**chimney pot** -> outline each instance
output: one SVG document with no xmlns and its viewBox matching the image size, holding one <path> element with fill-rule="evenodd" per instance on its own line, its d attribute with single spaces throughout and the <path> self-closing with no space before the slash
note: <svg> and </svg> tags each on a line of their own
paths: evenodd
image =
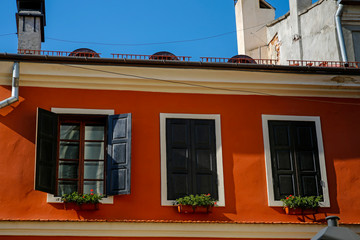
<svg viewBox="0 0 360 240">
<path fill-rule="evenodd" d="M 329 227 L 338 227 L 338 220 L 339 220 L 341 219 L 337 216 L 331 216 L 324 218 L 327 220 L 328 226 Z"/>
</svg>

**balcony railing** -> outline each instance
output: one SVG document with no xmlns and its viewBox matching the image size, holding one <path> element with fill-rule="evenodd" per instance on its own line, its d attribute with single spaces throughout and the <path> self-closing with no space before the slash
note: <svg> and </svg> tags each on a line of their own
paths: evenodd
<svg viewBox="0 0 360 240">
<path fill-rule="evenodd" d="M 128 59 L 147 60 L 169 60 L 186 61 L 190 61 L 191 57 L 187 56 L 183 56 L 167 55 L 147 55 L 129 54 L 116 54 L 112 53 L 113 58 L 122 59 Z"/>
<path fill-rule="evenodd" d="M 278 65 L 278 60 L 272 59 L 261 59 L 243 58 L 228 58 L 210 57 L 199 57 L 201 58 L 201 62 L 205 62 L 222 63 L 240 63 L 255 64 L 274 65 Z"/>
<path fill-rule="evenodd" d="M 288 60 L 289 66 L 298 66 L 317 67 L 333 67 L 338 68 L 340 67 L 345 68 L 343 67 L 352 68 L 360 68 L 360 62 L 350 62 L 332 61 L 318 61 L 300 60 Z"/>
<path fill-rule="evenodd" d="M 56 56 L 64 56 L 83 57 L 100 57 L 100 53 L 85 52 L 75 51 L 71 52 L 63 51 L 56 51 L 38 50 L 20 49 L 18 49 L 18 54 L 28 54 L 37 55 Z"/>
</svg>

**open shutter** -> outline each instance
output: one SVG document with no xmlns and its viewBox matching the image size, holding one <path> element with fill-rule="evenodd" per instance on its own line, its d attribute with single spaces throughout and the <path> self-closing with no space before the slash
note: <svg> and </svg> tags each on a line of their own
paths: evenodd
<svg viewBox="0 0 360 240">
<path fill-rule="evenodd" d="M 107 169 L 107 195 L 113 195 L 130 194 L 131 162 L 131 113 L 128 114 L 112 115 L 108 117 L 108 146 Z"/>
<path fill-rule="evenodd" d="M 192 173 L 193 175 L 193 193 L 200 194 L 206 194 L 210 193 L 213 198 L 218 199 L 217 177 L 216 154 L 215 126 L 215 120 L 197 120 L 191 120 L 191 129 L 192 155 L 193 159 L 192 163 L 193 169 Z"/>
<path fill-rule="evenodd" d="M 48 193 L 55 194 L 56 168 L 57 144 L 57 138 L 58 118 L 57 114 L 38 108 L 37 113 L 37 126 L 36 149 L 36 157 L 35 190 L 43 191 Z"/>
<path fill-rule="evenodd" d="M 167 164 L 167 200 L 174 200 L 176 199 L 192 193 L 191 176 L 191 167 L 190 132 L 190 120 L 186 119 L 166 119 L 166 136 Z"/>
<path fill-rule="evenodd" d="M 281 121 L 269 121 L 269 131 L 270 141 L 271 157 L 275 200 L 279 200 L 285 196 L 298 194 L 295 187 L 296 181 L 295 168 L 295 164 L 293 152 L 293 146 L 291 135 L 291 130 L 289 122 Z"/>
</svg>

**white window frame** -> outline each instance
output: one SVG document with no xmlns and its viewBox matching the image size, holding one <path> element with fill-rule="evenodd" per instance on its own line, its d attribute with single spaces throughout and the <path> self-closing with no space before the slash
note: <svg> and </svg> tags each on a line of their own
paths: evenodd
<svg viewBox="0 0 360 240">
<path fill-rule="evenodd" d="M 90 115 L 114 115 L 115 111 L 112 109 L 87 109 L 67 108 L 51 108 L 51 112 L 58 114 L 75 114 L 79 115 L 83 114 Z M 61 197 L 57 197 L 52 194 L 47 193 L 47 203 L 62 203 Z M 109 196 L 100 200 L 100 203 L 105 204 L 112 204 L 114 203 L 113 196 Z"/>
<path fill-rule="evenodd" d="M 268 206 L 283 206 L 282 201 L 276 201 L 274 192 L 273 179 L 271 159 L 270 144 L 269 135 L 268 120 L 291 121 L 301 121 L 314 122 L 315 124 L 317 139 L 319 159 L 319 163 L 321 176 L 321 184 L 323 192 L 323 202 L 319 203 L 321 207 L 330 207 L 330 202 L 326 169 L 322 135 L 320 117 L 316 116 L 299 116 L 277 115 L 262 115 L 263 136 L 264 144 L 265 159 L 266 171 L 266 175 L 268 195 Z"/>
<path fill-rule="evenodd" d="M 216 150 L 216 157 L 218 188 L 218 197 L 217 206 L 225 207 L 225 193 L 224 189 L 223 166 L 222 148 L 221 137 L 221 123 L 219 114 L 176 114 L 160 113 L 160 131 L 161 165 L 161 206 L 172 206 L 175 202 L 172 200 L 167 200 L 167 177 L 166 154 L 166 119 L 200 119 L 215 120 L 215 128 Z"/>
</svg>

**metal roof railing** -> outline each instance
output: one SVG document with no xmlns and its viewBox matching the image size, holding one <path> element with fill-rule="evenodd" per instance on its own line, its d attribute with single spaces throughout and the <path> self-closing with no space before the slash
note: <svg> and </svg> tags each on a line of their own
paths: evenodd
<svg viewBox="0 0 360 240">
<path fill-rule="evenodd" d="M 341 67 L 354 68 L 360 68 L 360 62 L 350 62 L 332 61 L 320 61 L 302 60 L 288 60 L 289 66 L 298 66 L 317 67 L 333 67 L 337 68 Z"/>
<path fill-rule="evenodd" d="M 28 54 L 37 55 L 56 56 L 64 56 L 83 57 L 100 57 L 100 53 L 85 52 L 75 51 L 71 52 L 63 51 L 56 51 L 38 50 L 22 49 L 18 49 L 18 54 Z"/>
<path fill-rule="evenodd" d="M 274 59 L 253 59 L 249 57 L 247 58 L 228 58 L 210 57 L 200 57 L 201 61 L 201 62 L 205 62 L 224 63 L 241 63 L 254 64 L 273 65 L 279 65 L 278 62 L 278 60 Z"/>
<path fill-rule="evenodd" d="M 186 61 L 190 61 L 191 57 L 187 56 L 183 56 L 167 55 L 148 55 L 130 54 L 116 54 L 112 53 L 113 58 L 124 59 L 128 59 L 147 60 L 171 60 Z"/>
</svg>

